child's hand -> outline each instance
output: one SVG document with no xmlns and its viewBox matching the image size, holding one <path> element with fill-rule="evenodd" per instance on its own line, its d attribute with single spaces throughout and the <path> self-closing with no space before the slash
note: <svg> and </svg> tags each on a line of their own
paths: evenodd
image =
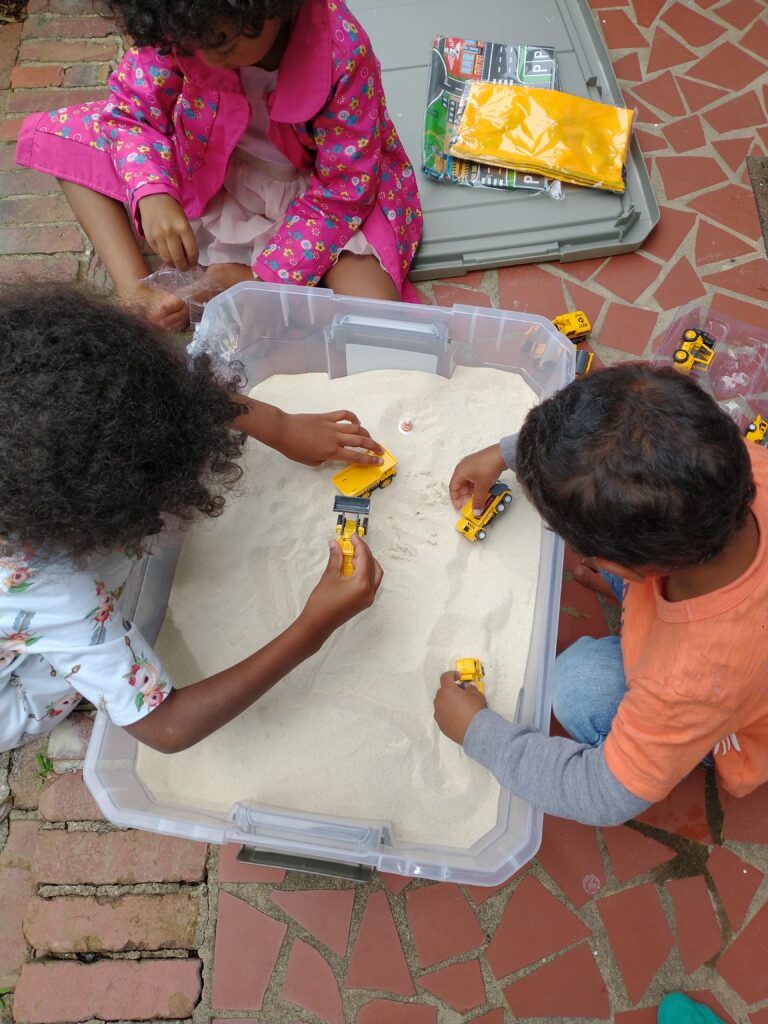
<svg viewBox="0 0 768 1024">
<path fill-rule="evenodd" d="M 165 263 L 181 271 L 188 271 L 198 264 L 198 249 L 195 237 L 186 215 L 178 202 L 166 193 L 157 193 L 145 197 L 139 200 L 138 207 L 145 238 L 149 244 Z"/>
<path fill-rule="evenodd" d="M 480 514 L 488 498 L 490 487 L 507 467 L 501 454 L 500 444 L 496 444 L 467 456 L 460 461 L 455 468 L 449 484 L 449 493 L 455 508 L 460 509 L 469 499 L 473 497 L 473 510 L 476 515 Z"/>
<path fill-rule="evenodd" d="M 354 534 L 350 538 L 355 550 L 352 577 L 342 577 L 343 556 L 338 541 L 330 541 L 330 551 L 327 566 L 320 580 L 312 592 L 299 618 L 312 636 L 326 638 L 344 623 L 372 604 L 383 577 L 383 570 L 361 538 Z"/>
<path fill-rule="evenodd" d="M 471 683 L 464 690 L 457 685 L 459 674 L 454 671 L 446 671 L 441 676 L 440 685 L 434 701 L 434 715 L 437 725 L 444 734 L 458 744 L 462 744 L 468 728 L 475 715 L 488 706 L 486 699 Z"/>
<path fill-rule="evenodd" d="M 288 458 L 307 465 L 317 466 L 328 460 L 332 460 L 365 464 L 380 464 L 380 458 L 353 449 L 359 448 L 370 449 L 378 453 L 383 451 L 382 446 L 372 439 L 367 429 L 363 427 L 355 414 L 346 409 L 322 414 L 286 414 L 280 432 L 273 446 Z"/>
</svg>

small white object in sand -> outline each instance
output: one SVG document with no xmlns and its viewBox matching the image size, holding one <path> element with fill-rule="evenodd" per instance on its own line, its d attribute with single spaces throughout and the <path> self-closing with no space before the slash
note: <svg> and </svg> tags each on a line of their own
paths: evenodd
<svg viewBox="0 0 768 1024">
<path fill-rule="evenodd" d="M 188 751 L 169 756 L 141 747 L 138 773 L 158 799 L 182 806 L 226 812 L 239 800 L 344 818 L 391 822 L 397 842 L 415 841 L 465 849 L 497 825 L 499 787 L 493 777 L 436 729 L 432 705 L 440 675 L 460 656 L 483 660 L 488 703 L 502 715 L 513 717 L 528 655 L 537 583 L 541 522 L 509 472 L 514 500 L 481 542 L 470 543 L 453 528 L 458 517 L 446 489 L 457 459 L 518 429 L 535 396 L 520 376 L 488 368 L 457 368 L 449 380 L 425 372 L 379 370 L 331 380 L 321 374 L 274 376 L 254 389 L 253 396 L 295 413 L 353 408 L 374 437 L 401 459 L 393 486 L 373 492 L 368 542 L 386 572 L 375 605 L 340 629 L 322 649 L 238 718 Z M 249 440 L 242 489 L 221 518 L 196 524 L 185 539 L 157 652 L 175 686 L 185 685 L 221 670 L 255 652 L 294 619 L 323 570 L 335 524 L 331 478 L 339 466 L 302 467 Z M 403 450 L 399 428 L 404 403 L 419 410 L 419 443 Z"/>
</svg>

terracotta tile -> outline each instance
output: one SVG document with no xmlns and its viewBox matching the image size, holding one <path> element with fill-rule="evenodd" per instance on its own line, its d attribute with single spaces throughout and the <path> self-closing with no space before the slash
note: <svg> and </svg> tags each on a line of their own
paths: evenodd
<svg viewBox="0 0 768 1024">
<path fill-rule="evenodd" d="M 768 1007 L 749 1015 L 750 1024 L 768 1024 Z"/>
<path fill-rule="evenodd" d="M 597 842 L 595 828 L 575 822 L 545 815 L 542 844 L 537 855 L 537 861 L 552 878 L 574 907 L 579 908 L 601 890 L 605 882 L 605 874 L 602 857 Z"/>
<path fill-rule="evenodd" d="M 338 985 L 330 967 L 317 950 L 298 938 L 294 943 L 289 956 L 280 997 L 281 1001 L 288 1002 L 314 1014 L 330 1024 L 345 1024 L 345 1020 Z"/>
<path fill-rule="evenodd" d="M 662 271 L 661 278 L 662 282 L 653 294 L 663 310 L 668 310 L 682 305 L 706 294 L 706 290 L 703 286 L 696 271 L 691 265 L 687 257 L 683 256 L 677 262 L 669 271 Z"/>
<path fill-rule="evenodd" d="M 711 959 L 719 952 L 722 941 L 720 927 L 717 921 L 705 880 L 700 874 L 689 878 L 670 880 L 665 884 L 674 904 L 679 953 L 684 967 L 688 974 L 693 974 L 698 968 Z"/>
<path fill-rule="evenodd" d="M 464 885 L 464 889 L 466 890 L 475 906 L 480 906 L 488 899 L 509 886 L 514 879 L 518 877 L 523 869 L 512 875 L 510 879 L 498 885 L 492 886 L 484 886 Z"/>
<path fill-rule="evenodd" d="M 674 3 L 662 16 L 662 21 L 671 28 L 691 46 L 699 47 L 710 45 L 723 34 L 724 29 L 709 18 L 697 13 L 681 3 Z"/>
<path fill-rule="evenodd" d="M 626 882 L 650 871 L 676 857 L 675 851 L 631 828 L 624 826 L 601 829 L 608 850 L 613 874 L 619 882 Z"/>
<path fill-rule="evenodd" d="M 553 896 L 533 876 L 526 876 L 511 897 L 487 950 L 488 962 L 495 977 L 503 978 L 590 935 L 589 931 L 577 917 Z"/>
<path fill-rule="evenodd" d="M 236 856 L 240 849 L 240 844 L 228 844 L 221 847 L 219 851 L 219 883 L 233 883 L 262 882 L 278 884 L 285 880 L 286 870 L 246 864 L 242 864 L 236 861 Z"/>
<path fill-rule="evenodd" d="M 716 140 L 712 143 L 715 149 L 730 168 L 734 171 L 741 168 L 745 165 L 746 157 L 754 143 L 753 137 L 749 136 L 744 138 L 725 140 Z"/>
<path fill-rule="evenodd" d="M 454 277 L 448 277 L 441 279 L 441 283 L 460 284 L 466 287 L 479 289 L 482 283 L 486 271 L 479 270 L 469 272 L 464 275 L 458 275 Z"/>
<path fill-rule="evenodd" d="M 758 911 L 736 939 L 731 943 L 716 965 L 716 970 L 749 1005 L 768 999 L 768 972 L 765 968 L 768 945 L 768 904 L 764 904 Z"/>
<path fill-rule="evenodd" d="M 534 971 L 503 990 L 506 1000 L 515 1017 L 553 1017 L 571 1019 L 581 1017 L 609 1019 L 610 1009 L 607 989 L 590 949 L 589 943 L 582 943 L 577 947 Z"/>
<path fill-rule="evenodd" d="M 610 8 L 615 8 L 629 5 L 630 0 L 587 0 L 591 9 Z"/>
<path fill-rule="evenodd" d="M 469 1024 L 504 1024 L 504 1013 L 503 1009 L 496 1009 L 473 1019 Z"/>
<path fill-rule="evenodd" d="M 626 12 L 621 10 L 603 10 L 595 16 L 609 49 L 613 50 L 630 49 L 641 49 L 648 45 L 646 38 L 633 24 Z"/>
<path fill-rule="evenodd" d="M 714 285 L 719 288 L 738 293 L 743 296 L 765 302 L 768 301 L 768 264 L 763 256 L 721 272 L 704 276 L 704 281 Z"/>
<path fill-rule="evenodd" d="M 734 1024 L 733 1019 L 714 996 L 709 991 L 694 990 L 685 993 L 690 999 L 707 1007 L 723 1021 L 727 1024 Z"/>
<path fill-rule="evenodd" d="M 609 634 L 602 608 L 594 592 L 572 580 L 567 580 L 562 583 L 557 643 L 557 652 L 564 650 L 582 636 L 602 637 Z"/>
<path fill-rule="evenodd" d="M 486 1003 L 486 993 L 479 961 L 475 959 L 442 968 L 419 978 L 419 985 L 424 988 L 453 1009 L 461 1013 L 465 1013 Z"/>
<path fill-rule="evenodd" d="M 721 846 L 716 846 L 708 858 L 706 866 L 713 880 L 729 921 L 734 931 L 738 930 L 743 922 L 752 900 L 764 877 L 763 873 L 743 861 L 729 850 Z"/>
<path fill-rule="evenodd" d="M 768 62 L 768 22 L 761 19 L 757 21 L 753 27 L 741 37 L 740 46 L 756 54 Z"/>
<path fill-rule="evenodd" d="M 646 71 L 647 74 L 652 74 L 672 67 L 676 67 L 683 63 L 696 60 L 696 55 L 666 32 L 659 26 L 655 31 Z"/>
<path fill-rule="evenodd" d="M 637 820 L 645 824 L 688 838 L 707 843 L 712 842 L 707 822 L 704 791 L 705 777 L 703 770 L 696 769 L 676 786 L 664 800 L 648 808 Z"/>
<path fill-rule="evenodd" d="M 212 990 L 212 1006 L 217 1009 L 254 1011 L 261 1009 L 264 995 L 274 968 L 288 926 L 262 913 L 242 900 L 220 890 L 219 894 Z"/>
<path fill-rule="evenodd" d="M 615 1014 L 614 1019 L 614 1024 L 657 1024 L 657 1007 L 644 1009 L 627 1011 Z"/>
<path fill-rule="evenodd" d="M 633 124 L 634 128 L 641 126 L 657 128 L 663 121 L 663 116 L 648 107 L 633 90 L 626 86 L 622 89 L 625 105 L 634 110 L 634 119 Z"/>
<path fill-rule="evenodd" d="M 768 308 L 765 304 L 757 305 L 745 302 L 728 295 L 715 292 L 712 298 L 712 309 L 730 316 L 741 321 L 768 331 Z"/>
<path fill-rule="evenodd" d="M 728 89 L 734 94 L 741 92 L 759 78 L 764 72 L 763 64 L 743 50 L 729 42 L 724 42 L 687 70 L 687 76 Z"/>
<path fill-rule="evenodd" d="M 599 340 L 600 344 L 621 350 L 636 356 L 642 355 L 654 331 L 658 314 L 618 303 L 611 303 L 601 326 Z"/>
<path fill-rule="evenodd" d="M 344 956 L 348 942 L 352 910 L 355 896 L 354 890 L 273 890 L 270 895 L 271 900 L 318 940 L 340 956 Z"/>
<path fill-rule="evenodd" d="M 437 1018 L 437 1008 L 415 1003 L 402 1003 L 381 999 L 376 999 L 366 1004 L 359 1012 L 356 1019 L 356 1024 L 436 1024 Z"/>
<path fill-rule="evenodd" d="M 668 149 L 666 139 L 660 137 L 650 130 L 639 128 L 634 131 L 642 153 L 653 152 Z"/>
<path fill-rule="evenodd" d="M 699 117 L 694 114 L 670 124 L 662 129 L 663 134 L 676 153 L 688 153 L 705 145 L 706 141 Z"/>
<path fill-rule="evenodd" d="M 651 25 L 665 5 L 666 0 L 633 0 L 633 4 L 635 15 L 635 19 L 638 25 L 647 28 Z"/>
<path fill-rule="evenodd" d="M 561 269 L 571 276 L 583 282 L 590 278 L 605 262 L 605 258 L 601 259 L 591 259 L 559 264 Z"/>
<path fill-rule="evenodd" d="M 727 228 L 756 241 L 761 238 L 761 231 L 752 191 L 735 184 L 730 184 L 687 201 L 687 205 Z"/>
<path fill-rule="evenodd" d="M 661 206 L 659 223 L 643 244 L 642 251 L 665 261 L 671 259 L 679 250 L 697 219 L 695 215 L 687 211 Z"/>
<path fill-rule="evenodd" d="M 585 288 L 568 281 L 566 287 L 572 301 L 572 308 L 581 310 L 586 313 L 593 327 L 598 318 L 603 306 L 605 299 L 590 288 Z"/>
<path fill-rule="evenodd" d="M 500 301 L 500 307 L 506 310 L 520 312 L 529 312 L 551 318 L 563 312 L 565 308 L 562 286 L 560 279 L 548 271 L 531 264 L 504 268 L 498 270 Z"/>
<path fill-rule="evenodd" d="M 711 263 L 755 253 L 755 247 L 732 234 L 712 225 L 703 218 L 699 223 L 696 241 L 695 257 L 697 266 L 701 267 Z"/>
<path fill-rule="evenodd" d="M 672 201 L 688 194 L 710 188 L 727 180 L 726 176 L 714 158 L 707 156 L 688 157 L 684 156 L 659 156 L 656 161 L 663 181 L 666 200 Z"/>
<path fill-rule="evenodd" d="M 725 817 L 723 829 L 723 840 L 739 841 L 764 844 L 768 844 L 768 784 L 764 784 L 745 797 L 736 798 L 724 791 L 722 787 L 718 787 L 720 801 Z"/>
<path fill-rule="evenodd" d="M 676 86 L 674 76 L 668 70 L 635 87 L 634 92 L 642 101 L 672 117 L 681 117 L 686 114 L 686 110 Z"/>
<path fill-rule="evenodd" d="M 717 16 L 737 28 L 742 29 L 747 27 L 760 13 L 764 13 L 765 7 L 756 0 L 732 0 L 716 10 Z"/>
<path fill-rule="evenodd" d="M 383 885 L 395 896 L 399 895 L 410 883 L 413 879 L 410 877 L 381 872 L 380 877 Z"/>
<path fill-rule="evenodd" d="M 451 308 L 454 305 L 460 305 L 482 307 L 492 307 L 490 296 L 486 293 L 475 289 L 464 288 L 454 285 L 434 283 L 433 290 L 437 305 Z"/>
<path fill-rule="evenodd" d="M 598 906 L 615 958 L 624 980 L 631 1004 L 636 1004 L 640 1000 L 674 945 L 674 939 L 667 923 L 654 885 L 649 882 L 599 900 Z M 631 928 L 626 927 L 628 922 L 632 924 Z"/>
<path fill-rule="evenodd" d="M 633 52 L 618 60 L 613 63 L 613 69 L 615 74 L 619 81 L 638 82 L 642 80 L 642 72 L 640 66 L 638 54 Z"/>
<path fill-rule="evenodd" d="M 636 301 L 639 297 L 656 279 L 661 269 L 657 263 L 637 253 L 614 256 L 595 277 L 594 281 L 611 291 L 620 298 L 630 303 Z"/>
<path fill-rule="evenodd" d="M 440 883 L 425 887 L 411 890 L 406 897 L 407 910 L 418 961 L 423 969 L 476 948 L 485 942 L 485 937 L 466 899 L 455 885 Z"/>
<path fill-rule="evenodd" d="M 407 996 L 416 994 L 385 891 L 370 893 L 360 924 L 349 961 L 344 988 L 379 990 Z"/>
<path fill-rule="evenodd" d="M 698 112 L 729 95 L 727 91 L 681 76 L 675 79 L 691 111 Z"/>
<path fill-rule="evenodd" d="M 722 103 L 703 115 L 705 119 L 712 127 L 716 131 L 723 134 L 740 129 L 756 127 L 765 123 L 765 114 L 755 91 L 751 90 L 737 97 L 730 101 Z"/>
</svg>

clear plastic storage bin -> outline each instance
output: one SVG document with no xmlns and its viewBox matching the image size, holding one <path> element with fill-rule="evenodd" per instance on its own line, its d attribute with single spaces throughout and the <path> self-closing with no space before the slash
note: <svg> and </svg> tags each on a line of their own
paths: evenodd
<svg viewBox="0 0 768 1024">
<path fill-rule="evenodd" d="M 460 306 L 450 309 L 338 297 L 328 290 L 277 286 L 248 282 L 217 297 L 208 304 L 192 344 L 239 366 L 245 391 L 274 374 L 327 371 L 332 378 L 378 368 L 427 370 L 449 378 L 456 366 L 492 367 L 521 375 L 541 400 L 572 380 L 575 359 L 572 345 L 545 318 L 497 310 Z M 137 771 L 138 742 L 99 713 L 86 758 L 85 780 L 103 814 L 115 824 L 215 843 L 238 843 L 248 847 L 257 863 L 281 863 L 361 877 L 371 869 L 463 883 L 493 885 L 506 879 L 536 854 L 541 839 L 542 813 L 503 790 L 499 796 L 497 826 L 468 849 L 400 842 L 388 821 L 342 819 L 244 802 L 235 804 L 227 815 L 158 802 Z M 531 643 L 516 719 L 548 731 L 562 564 L 562 541 L 542 528 L 538 585 Z M 183 538 L 170 532 L 158 540 L 151 558 L 144 560 L 124 595 L 124 610 L 154 643 L 162 623 Z"/>
</svg>

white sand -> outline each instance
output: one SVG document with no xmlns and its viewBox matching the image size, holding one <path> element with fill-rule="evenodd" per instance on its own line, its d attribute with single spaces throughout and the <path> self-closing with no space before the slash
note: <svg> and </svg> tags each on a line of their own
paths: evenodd
<svg viewBox="0 0 768 1024">
<path fill-rule="evenodd" d="M 419 371 L 374 371 L 331 381 L 322 374 L 271 377 L 251 394 L 294 413 L 353 408 L 374 435 L 401 460 L 391 487 L 373 493 L 369 541 L 386 574 L 375 605 L 339 630 L 325 647 L 236 720 L 185 753 L 169 756 L 141 747 L 139 773 L 158 798 L 190 807 L 227 811 L 238 801 L 393 823 L 397 839 L 466 848 L 496 825 L 499 788 L 492 776 L 436 730 L 431 706 L 440 674 L 458 657 L 478 656 L 484 662 L 488 700 L 501 715 L 513 716 L 527 659 L 538 568 L 541 523 L 509 473 L 514 502 L 491 526 L 486 541 L 470 543 L 453 529 L 457 516 L 447 496 L 447 484 L 457 459 L 516 429 L 536 397 L 520 377 L 494 369 L 458 369 L 450 380 Z M 268 641 L 295 617 L 324 567 L 335 522 L 331 477 L 339 466 L 310 469 L 290 462 L 270 449 L 249 441 L 243 490 L 221 518 L 194 526 L 185 542 L 157 651 L 175 685 L 193 682 L 241 660 Z M 405 415 L 414 418 L 414 430 L 404 435 L 397 427 Z"/>
</svg>

